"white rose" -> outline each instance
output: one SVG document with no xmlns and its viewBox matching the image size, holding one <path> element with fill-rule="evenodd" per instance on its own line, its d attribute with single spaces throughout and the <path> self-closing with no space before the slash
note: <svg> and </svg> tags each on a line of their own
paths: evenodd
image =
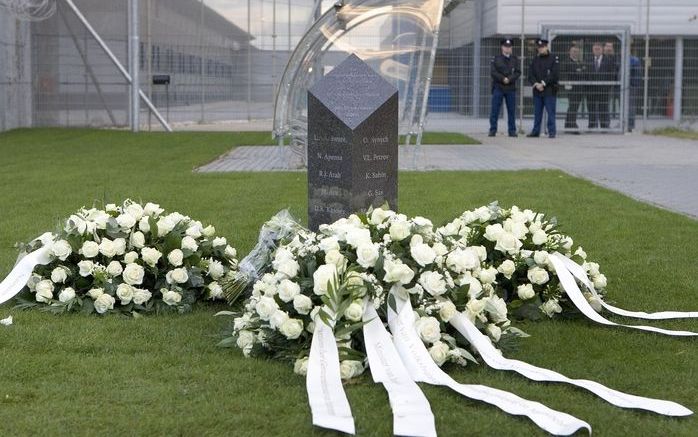
<svg viewBox="0 0 698 437">
<path fill-rule="evenodd" d="M 412 257 L 419 265 L 423 267 L 432 263 L 433 263 L 436 257 L 436 252 L 427 244 L 416 244 L 411 246 L 410 251 Z"/>
<path fill-rule="evenodd" d="M 454 303 L 450 300 L 446 300 L 440 304 L 439 311 L 439 316 L 443 322 L 447 322 L 451 320 L 457 313 L 457 309 Z"/>
<path fill-rule="evenodd" d="M 561 240 L 561 243 L 564 249 L 568 251 L 570 250 L 573 245 L 573 240 L 571 237 L 567 236 Z"/>
<path fill-rule="evenodd" d="M 148 217 L 144 217 L 139 221 L 139 225 L 138 227 L 141 231 L 145 233 L 150 232 L 151 229 L 149 219 Z"/>
<path fill-rule="evenodd" d="M 127 264 L 135 263 L 135 262 L 139 257 L 138 253 L 134 251 L 133 251 L 126 253 L 124 256 L 124 263 Z"/>
<path fill-rule="evenodd" d="M 300 266 L 296 260 L 292 259 L 287 259 L 282 261 L 277 261 L 275 260 L 272 264 L 276 271 L 284 275 L 285 277 L 290 279 L 295 277 L 298 273 Z"/>
<path fill-rule="evenodd" d="M 533 298 L 536 294 L 532 284 L 522 284 L 517 287 L 517 293 L 518 297 L 522 300 L 527 300 Z"/>
<path fill-rule="evenodd" d="M 446 263 L 447 267 L 457 273 L 462 273 L 469 270 L 473 270 L 480 266 L 480 258 L 478 253 L 472 248 L 463 249 L 457 248 L 448 255 L 446 259 Z"/>
<path fill-rule="evenodd" d="M 495 343 L 499 341 L 501 337 L 502 331 L 500 327 L 494 324 L 488 324 L 486 328 L 486 332 L 492 340 Z"/>
<path fill-rule="evenodd" d="M 91 261 L 83 260 L 78 263 L 79 272 L 80 276 L 85 277 L 89 276 L 93 273 L 94 267 L 94 263 Z"/>
<path fill-rule="evenodd" d="M 412 219 L 412 223 L 418 228 L 419 228 L 420 232 L 432 232 L 433 230 L 433 224 L 430 220 L 420 216 L 417 216 Z"/>
<path fill-rule="evenodd" d="M 125 207 L 125 212 L 133 217 L 136 221 L 141 219 L 144 214 L 144 210 L 143 207 L 139 204 L 134 202 Z"/>
<path fill-rule="evenodd" d="M 340 373 L 341 379 L 348 380 L 355 377 L 359 375 L 364 371 L 364 367 L 362 362 L 354 360 L 345 360 L 340 362 Z"/>
<path fill-rule="evenodd" d="M 511 233 L 504 231 L 499 236 L 496 242 L 495 249 L 496 250 L 512 255 L 515 255 L 522 246 L 522 242 L 519 240 Z"/>
<path fill-rule="evenodd" d="M 549 276 L 548 271 L 539 267 L 534 267 L 528 270 L 527 276 L 530 282 L 534 284 L 541 285 L 547 283 L 549 280 Z"/>
<path fill-rule="evenodd" d="M 169 263 L 174 266 L 177 267 L 181 265 L 182 265 L 184 256 L 183 257 L 183 252 L 179 249 L 174 249 L 168 254 L 167 258 Z"/>
<path fill-rule="evenodd" d="M 148 216 L 157 216 L 161 214 L 161 213 L 165 211 L 157 204 L 151 203 L 150 202 L 145 205 L 143 213 Z"/>
<path fill-rule="evenodd" d="M 99 246 L 96 242 L 92 241 L 85 241 L 82 246 L 81 252 L 84 257 L 87 258 L 93 258 L 97 256 L 99 252 Z"/>
<path fill-rule="evenodd" d="M 183 284 L 187 282 L 189 278 L 188 271 L 184 268 L 177 268 L 170 271 L 166 274 L 166 279 L 167 283 L 172 284 Z"/>
<path fill-rule="evenodd" d="M 50 253 L 62 261 L 64 261 L 72 254 L 72 249 L 70 245 L 67 241 L 63 240 L 58 240 L 51 245 Z"/>
<path fill-rule="evenodd" d="M 127 264 L 122 274 L 124 281 L 125 282 L 130 285 L 138 285 L 142 284 L 145 272 L 142 266 L 134 263 L 129 263 L 131 264 Z"/>
<path fill-rule="evenodd" d="M 236 342 L 238 347 L 242 350 L 244 355 L 248 356 L 254 344 L 255 340 L 255 335 L 251 332 L 246 330 L 242 330 L 238 332 L 238 337 Z"/>
<path fill-rule="evenodd" d="M 237 252 L 236 249 L 228 245 L 225 249 L 224 254 L 227 258 L 232 259 L 233 259 L 237 256 Z"/>
<path fill-rule="evenodd" d="M 503 274 L 506 278 L 510 279 L 516 269 L 516 267 L 515 263 L 511 260 L 506 260 L 502 262 L 502 264 L 498 267 L 498 271 Z"/>
<path fill-rule="evenodd" d="M 433 245 L 433 249 L 437 255 L 438 256 L 443 256 L 447 254 L 448 252 L 448 248 L 442 243 L 438 242 Z"/>
<path fill-rule="evenodd" d="M 211 259 L 208 266 L 208 273 L 211 278 L 215 280 L 220 279 L 224 275 L 225 271 L 223 264 L 219 261 Z"/>
<path fill-rule="evenodd" d="M 391 283 L 399 283 L 404 285 L 409 283 L 413 280 L 415 272 L 407 265 L 399 261 L 388 259 L 387 258 L 384 264 L 384 269 L 386 273 L 384 277 L 384 281 Z"/>
<path fill-rule="evenodd" d="M 364 244 L 369 244 L 372 242 L 369 229 L 361 228 L 351 227 L 353 228 L 348 229 L 346 235 L 346 243 L 355 248 L 356 248 Z"/>
<path fill-rule="evenodd" d="M 509 218 L 505 223 L 504 229 L 507 231 L 512 233 L 517 239 L 524 239 L 529 230 L 527 226 L 523 223 L 514 221 Z"/>
<path fill-rule="evenodd" d="M 300 294 L 300 286 L 296 283 L 287 279 L 283 279 L 280 283 L 278 289 L 278 294 L 280 299 L 285 302 L 290 302 L 294 300 L 296 296 Z"/>
<path fill-rule="evenodd" d="M 161 289 L 163 302 L 167 304 L 169 306 L 175 306 L 181 302 L 182 296 L 181 294 L 175 291 L 169 290 L 162 291 Z"/>
<path fill-rule="evenodd" d="M 227 241 L 225 237 L 218 237 L 213 239 L 212 244 L 213 247 L 222 247 L 227 245 Z"/>
<path fill-rule="evenodd" d="M 103 314 L 110 310 L 114 308 L 115 299 L 111 296 L 109 294 L 103 293 L 94 301 L 94 307 L 97 313 Z"/>
<path fill-rule="evenodd" d="M 311 311 L 313 307 L 312 300 L 307 296 L 298 294 L 293 299 L 293 304 L 294 308 L 299 314 L 306 315 Z"/>
<path fill-rule="evenodd" d="M 504 232 L 503 228 L 501 224 L 497 223 L 497 224 L 488 225 L 485 230 L 484 237 L 488 240 L 492 242 L 497 241 L 500 235 Z"/>
<path fill-rule="evenodd" d="M 584 261 L 587 257 L 587 254 L 583 249 L 580 245 L 575 252 L 575 255 L 577 255 L 581 257 Z"/>
<path fill-rule="evenodd" d="M 465 315 L 472 321 L 480 317 L 485 308 L 486 304 L 486 299 L 471 299 L 466 305 L 466 310 Z"/>
<path fill-rule="evenodd" d="M 421 339 L 426 343 L 434 343 L 441 339 L 441 333 L 439 321 L 433 317 L 420 317 L 420 319 L 416 321 L 416 329 Z"/>
<path fill-rule="evenodd" d="M 132 215 L 128 214 L 122 214 L 116 217 L 116 221 L 117 223 L 123 231 L 128 231 L 136 225 L 137 221 Z"/>
<path fill-rule="evenodd" d="M 123 255 L 126 251 L 126 240 L 123 238 L 118 238 L 114 240 L 113 241 L 115 255 L 119 256 Z"/>
<path fill-rule="evenodd" d="M 344 313 L 344 317 L 349 320 L 356 322 L 361 320 L 363 315 L 363 306 L 361 302 L 355 301 L 347 307 Z"/>
<path fill-rule="evenodd" d="M 152 296 L 152 294 L 150 291 L 142 289 L 135 289 L 133 297 L 133 303 L 137 305 L 142 305 L 150 300 Z"/>
<path fill-rule="evenodd" d="M 108 212 L 117 212 L 118 210 L 118 208 L 116 204 L 111 203 L 105 205 L 105 210 Z"/>
<path fill-rule="evenodd" d="M 357 261 L 362 267 L 367 269 L 374 267 L 379 257 L 379 247 L 377 244 L 369 243 L 365 243 L 357 247 L 356 251 L 357 255 Z"/>
<path fill-rule="evenodd" d="M 441 341 L 437 341 L 430 349 L 429 347 L 429 353 L 431 357 L 438 366 L 442 366 L 446 361 L 448 357 L 449 347 L 447 344 Z"/>
<path fill-rule="evenodd" d="M 486 284 L 491 284 L 495 281 L 498 270 L 493 267 L 488 267 L 490 268 L 480 270 L 479 275 L 479 279 L 481 283 Z"/>
<path fill-rule="evenodd" d="M 210 225 L 208 226 L 202 230 L 202 233 L 204 236 L 209 238 L 214 236 L 216 231 L 214 226 Z"/>
<path fill-rule="evenodd" d="M 67 271 L 65 268 L 61 267 L 57 267 L 52 271 L 51 276 L 51 280 L 55 283 L 61 284 L 64 283 L 67 278 Z"/>
<path fill-rule="evenodd" d="M 547 251 L 536 251 L 534 254 L 533 258 L 536 263 L 540 266 L 544 266 L 547 265 L 549 255 Z"/>
<path fill-rule="evenodd" d="M 259 300 L 255 305 L 255 310 L 262 320 L 268 321 L 273 314 L 278 310 L 278 305 L 273 297 L 262 296 Z"/>
<path fill-rule="evenodd" d="M 391 239 L 394 241 L 401 241 L 406 238 L 411 234 L 411 226 L 408 221 L 400 220 L 396 220 L 391 223 L 389 231 Z"/>
<path fill-rule="evenodd" d="M 141 256 L 145 263 L 152 267 L 156 266 L 162 256 L 162 253 L 156 249 L 148 247 L 144 247 L 141 252 Z"/>
<path fill-rule="evenodd" d="M 596 276 L 600 274 L 600 267 L 598 263 L 590 262 L 592 263 L 586 263 L 585 266 L 587 269 L 590 276 Z"/>
<path fill-rule="evenodd" d="M 133 300 L 134 296 L 134 288 L 128 284 L 122 283 L 117 288 L 116 295 L 120 300 L 122 305 L 127 305 Z"/>
<path fill-rule="evenodd" d="M 177 223 L 169 216 L 161 217 L 157 222 L 158 236 L 161 237 L 166 235 L 172 231 Z"/>
<path fill-rule="evenodd" d="M 186 229 L 185 233 L 186 235 L 196 239 L 201 237 L 203 228 L 200 222 L 194 222 Z"/>
<path fill-rule="evenodd" d="M 477 208 L 474 212 L 479 220 L 482 222 L 490 221 L 491 217 L 491 213 L 490 209 L 486 206 L 482 206 L 484 207 Z"/>
<path fill-rule="evenodd" d="M 327 291 L 328 287 L 328 283 L 333 283 L 333 282 L 337 276 L 337 267 L 333 264 L 325 264 L 318 267 L 316 271 L 313 274 L 314 287 L 313 290 L 315 294 L 320 295 L 324 295 Z"/>
<path fill-rule="evenodd" d="M 99 245 L 99 252 L 103 255 L 108 258 L 113 258 L 116 254 L 116 248 L 112 240 L 107 238 L 103 238 Z"/>
<path fill-rule="evenodd" d="M 130 237 L 130 245 L 138 249 L 143 248 L 145 244 L 145 237 L 143 233 L 139 231 L 135 231 L 137 232 L 132 233 Z"/>
<path fill-rule="evenodd" d="M 110 276 L 115 277 L 119 276 L 123 272 L 123 268 L 120 262 L 118 261 L 111 261 L 107 267 L 107 272 Z"/>
<path fill-rule="evenodd" d="M 602 311 L 603 307 L 601 298 L 597 295 L 593 295 L 590 293 L 585 293 L 585 296 L 587 300 L 590 305 L 595 311 L 600 313 Z"/>
<path fill-rule="evenodd" d="M 289 318 L 281 325 L 279 330 L 281 334 L 285 336 L 289 340 L 297 339 L 303 331 L 304 328 L 302 320 Z"/>
<path fill-rule="evenodd" d="M 53 297 L 54 283 L 50 280 L 43 280 L 37 283 L 35 288 L 36 294 L 36 301 L 39 302 L 48 303 Z"/>
<path fill-rule="evenodd" d="M 369 220 L 371 224 L 376 225 L 380 224 L 388 218 L 396 214 L 392 211 L 381 208 L 377 208 L 372 211 L 371 216 Z"/>
<path fill-rule="evenodd" d="M 223 290 L 220 284 L 219 283 L 214 281 L 215 282 L 211 282 L 208 286 L 209 292 L 209 298 L 213 300 L 220 299 L 223 297 Z"/>
<path fill-rule="evenodd" d="M 59 293 L 59 301 L 63 303 L 65 303 L 69 301 L 74 298 L 75 298 L 76 294 L 74 289 L 69 287 L 64 289 Z"/>
<path fill-rule="evenodd" d="M 284 311 L 280 310 L 276 310 L 269 319 L 269 323 L 272 329 L 279 330 L 281 326 L 285 322 L 289 319 L 289 315 Z"/>
<path fill-rule="evenodd" d="M 325 263 L 329 264 L 333 264 L 336 266 L 338 273 L 342 273 L 345 270 L 347 262 L 345 257 L 337 250 L 332 250 L 325 253 Z"/>
<path fill-rule="evenodd" d="M 593 284 L 595 288 L 600 290 L 605 288 L 607 285 L 607 279 L 605 275 L 603 274 L 599 274 L 593 277 Z"/>
<path fill-rule="evenodd" d="M 298 359 L 295 361 L 294 366 L 294 373 L 304 376 L 307 374 L 308 362 L 309 358 L 307 357 L 303 357 L 305 358 Z"/>
<path fill-rule="evenodd" d="M 547 315 L 552 318 L 555 313 L 561 313 L 562 309 L 557 300 L 555 299 L 550 299 L 540 306 L 540 309 Z"/>
<path fill-rule="evenodd" d="M 192 252 L 196 252 L 198 249 L 198 245 L 195 239 L 189 236 L 185 236 L 182 240 L 181 244 L 181 248 L 184 250 L 188 250 Z"/>
<path fill-rule="evenodd" d="M 493 296 L 488 298 L 485 304 L 485 311 L 489 312 L 491 320 L 496 323 L 504 322 L 508 320 L 507 315 L 507 306 L 505 301 L 501 298 L 497 296 Z"/>
<path fill-rule="evenodd" d="M 337 237 L 336 236 L 332 236 L 330 237 L 326 237 L 321 240 L 320 241 L 318 245 L 320 249 L 324 252 L 328 252 L 332 250 L 339 250 L 340 248 Z"/>
<path fill-rule="evenodd" d="M 101 288 L 92 288 L 94 289 L 90 289 L 87 293 L 93 300 L 95 300 L 104 293 L 103 289 Z"/>
<path fill-rule="evenodd" d="M 445 293 L 447 285 L 444 279 L 443 275 L 437 272 L 429 271 L 425 271 L 420 275 L 419 282 L 426 291 L 433 296 L 437 296 L 441 295 Z"/>
<path fill-rule="evenodd" d="M 535 245 L 542 245 L 547 242 L 548 237 L 545 231 L 541 230 L 538 230 L 534 232 L 532 236 L 532 240 Z"/>
</svg>

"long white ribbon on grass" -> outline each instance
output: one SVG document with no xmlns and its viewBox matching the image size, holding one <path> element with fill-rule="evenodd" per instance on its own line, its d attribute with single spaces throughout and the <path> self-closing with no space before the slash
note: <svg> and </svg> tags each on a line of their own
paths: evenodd
<svg viewBox="0 0 698 437">
<path fill-rule="evenodd" d="M 594 297 L 598 298 L 604 308 L 611 312 L 622 316 L 650 320 L 662 320 L 688 318 L 698 318 L 698 311 L 689 312 L 669 311 L 650 313 L 635 311 L 628 311 L 608 304 L 599 296 L 592 283 L 589 279 L 583 267 L 561 254 L 556 252 L 551 255 L 554 260 L 561 261 L 563 266 L 578 280 L 589 290 Z M 565 288 L 568 294 L 571 292 Z M 574 293 L 574 289 L 570 290 Z"/>
<path fill-rule="evenodd" d="M 51 262 L 50 249 L 46 245 L 21 258 L 8 275 L 0 284 L 0 304 L 3 304 L 21 292 L 21 291 L 27 283 L 34 269 L 38 265 L 44 265 Z"/>
<path fill-rule="evenodd" d="M 370 369 L 374 382 L 379 382 L 383 384 L 388 393 L 393 414 L 393 434 L 398 435 L 423 436 L 427 437 L 436 436 L 435 420 L 428 401 L 403 364 L 402 360 L 381 320 L 378 316 L 372 304 L 368 303 L 365 307 L 363 318 L 365 324 L 363 328 L 365 346 Z"/>
<path fill-rule="evenodd" d="M 339 355 L 333 330 L 317 317 L 308 362 L 306 381 L 306 387 L 314 425 L 351 434 L 355 433 L 354 421 L 348 401 L 342 385 L 340 370 Z"/>
<path fill-rule="evenodd" d="M 591 434 L 591 428 L 589 424 L 568 414 L 551 409 L 540 403 L 521 398 L 515 394 L 481 385 L 468 385 L 458 383 L 436 365 L 425 346 L 418 336 L 415 327 L 414 313 L 409 300 L 401 299 L 394 294 L 397 305 L 398 314 L 389 307 L 388 316 L 390 329 L 393 334 L 393 341 L 407 370 L 414 381 L 448 387 L 466 397 L 491 404 L 510 414 L 526 416 L 544 430 L 555 435 L 570 435 L 580 429 L 587 429 Z"/>
<path fill-rule="evenodd" d="M 488 337 L 481 333 L 473 323 L 462 313 L 458 313 L 449 321 L 471 344 L 490 367 L 500 370 L 514 371 L 532 380 L 546 382 L 560 382 L 570 384 L 588 390 L 610 403 L 619 407 L 645 410 L 668 416 L 686 416 L 694 413 L 680 404 L 674 402 L 643 397 L 628 394 L 608 388 L 597 382 L 581 379 L 572 379 L 554 371 L 534 366 L 518 360 L 508 359 L 502 356 L 500 351 L 494 347 Z"/>
</svg>

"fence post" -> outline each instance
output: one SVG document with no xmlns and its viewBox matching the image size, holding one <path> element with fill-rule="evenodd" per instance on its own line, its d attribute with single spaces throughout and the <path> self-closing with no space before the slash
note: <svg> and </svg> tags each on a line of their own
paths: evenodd
<svg viewBox="0 0 698 437">
<path fill-rule="evenodd" d="M 677 125 L 680 124 L 682 117 L 682 93 L 683 71 L 684 42 L 683 37 L 677 37 L 675 44 L 675 58 L 674 81 L 674 85 L 673 116 L 673 120 Z"/>
</svg>

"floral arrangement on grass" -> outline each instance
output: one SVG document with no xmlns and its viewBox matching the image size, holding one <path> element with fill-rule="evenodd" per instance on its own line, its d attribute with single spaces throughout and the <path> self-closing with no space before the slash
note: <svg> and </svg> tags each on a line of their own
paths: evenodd
<svg viewBox="0 0 698 437">
<path fill-rule="evenodd" d="M 473 287 L 478 268 L 469 269 L 463 264 L 455 277 L 445 268 L 450 252 L 429 220 L 421 217 L 410 218 L 386 209 L 379 208 L 320 227 L 318 234 L 303 230 L 275 250 L 270 270 L 253 284 L 251 295 L 244 301 L 242 311 L 218 313 L 235 318 L 227 336 L 219 345 L 240 348 L 246 356 L 263 356 L 293 361 L 296 373 L 305 374 L 313 331 L 319 319 L 333 327 L 340 356 L 342 378 L 347 379 L 360 375 L 366 367 L 362 330 L 365 305 L 372 305 L 382 319 L 386 320 L 387 305 L 395 305 L 393 294 L 410 299 L 417 315 L 414 327 L 438 366 L 450 361 L 465 366 L 468 360 L 475 361 L 468 344 L 447 322 L 458 312 L 463 312 L 495 342 L 507 343 L 524 333 L 510 326 L 505 302 L 495 294 L 492 286 Z"/>
<path fill-rule="evenodd" d="M 103 208 L 80 209 L 63 223 L 60 231 L 24 246 L 25 253 L 47 246 L 51 260 L 49 264 L 36 266 L 19 300 L 19 308 L 35 307 L 56 313 L 76 311 L 101 314 L 116 312 L 132 315 L 173 310 L 187 313 L 195 302 L 204 299 L 223 299 L 222 290 L 219 281 L 237 270 L 236 250 L 230 246 L 224 237 L 217 237 L 214 226 L 205 226 L 201 223 L 177 212 L 167 213 L 155 203 L 140 204 L 127 199 L 122 205 L 108 204 Z"/>
<path fill-rule="evenodd" d="M 471 267 L 479 264 L 478 275 L 471 283 L 477 288 L 481 286 L 493 289 L 495 294 L 506 300 L 511 316 L 537 321 L 541 317 L 570 316 L 579 314 L 578 310 L 561 289 L 559 280 L 548 256 L 557 252 L 571 259 L 582 266 L 596 289 L 598 297 L 588 292 L 583 293 L 591 306 L 599 313 L 602 308 L 600 298 L 605 292 L 607 279 L 600 271 L 597 263 L 587 261 L 587 255 L 581 246 L 574 247 L 573 239 L 559 232 L 556 219 L 528 209 L 522 210 L 515 205 L 506 210 L 495 203 L 465 212 L 456 219 L 437 230 L 450 252 L 446 265 L 448 271 L 457 273 L 460 268 L 454 261 L 460 258 L 462 266 Z"/>
</svg>

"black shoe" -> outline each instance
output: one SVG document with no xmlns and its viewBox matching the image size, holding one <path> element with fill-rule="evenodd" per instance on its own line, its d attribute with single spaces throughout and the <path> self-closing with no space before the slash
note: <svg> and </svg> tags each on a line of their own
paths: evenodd
<svg viewBox="0 0 698 437">
<path fill-rule="evenodd" d="M 509 133 L 508 136 L 511 137 L 517 137 L 519 136 L 515 133 Z"/>
<path fill-rule="evenodd" d="M 553 139 L 554 138 L 557 136 L 555 134 L 551 134 L 550 136 L 549 134 L 549 138 Z"/>
<path fill-rule="evenodd" d="M 525 136 L 531 138 L 536 138 L 540 136 L 540 134 L 539 134 L 530 133 Z"/>
<path fill-rule="evenodd" d="M 488 137 L 494 137 L 496 136 L 496 132 L 491 131 L 488 133 Z"/>
</svg>

